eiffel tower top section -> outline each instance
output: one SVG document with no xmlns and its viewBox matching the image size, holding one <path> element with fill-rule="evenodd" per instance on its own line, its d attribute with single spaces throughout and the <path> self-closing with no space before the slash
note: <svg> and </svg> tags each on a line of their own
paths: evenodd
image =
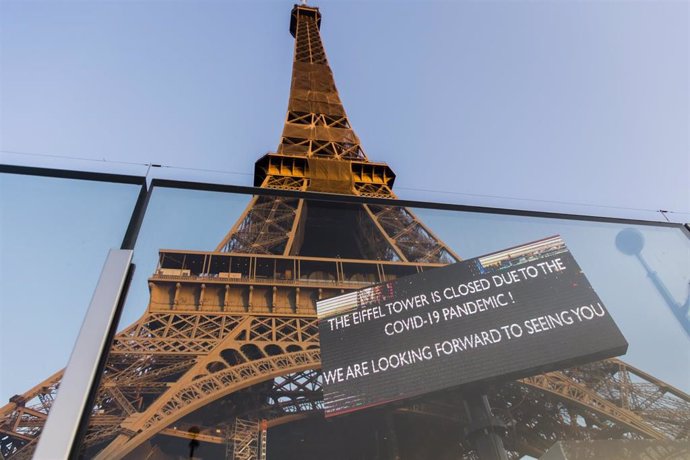
<svg viewBox="0 0 690 460">
<path fill-rule="evenodd" d="M 277 153 L 269 153 L 257 161 L 255 168 L 255 187 L 288 189 L 395 198 L 391 189 L 396 176 L 386 164 L 370 162 L 361 148 L 360 141 L 352 129 L 338 93 L 320 36 L 321 14 L 318 8 L 304 5 L 295 5 L 291 11 L 290 32 L 295 38 L 295 47 L 292 78 L 287 116 Z"/>
</svg>

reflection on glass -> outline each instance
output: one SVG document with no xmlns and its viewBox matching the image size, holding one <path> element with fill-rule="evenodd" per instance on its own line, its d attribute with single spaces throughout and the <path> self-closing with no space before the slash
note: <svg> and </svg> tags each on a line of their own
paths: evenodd
<svg viewBox="0 0 690 460">
<path fill-rule="evenodd" d="M 656 275 L 674 299 L 685 299 L 690 281 L 690 241 L 679 228 L 557 219 L 455 212 L 415 209 L 416 213 L 435 230 L 438 235 L 466 259 L 507 247 L 557 234 L 561 235 L 592 285 L 603 301 L 630 344 L 628 352 L 624 360 L 685 391 L 690 391 L 689 370 L 690 350 L 684 329 L 669 309 L 663 296 L 641 263 L 617 249 L 618 234 L 625 229 L 634 228 L 645 240 L 645 256 L 655 267 Z"/>
<path fill-rule="evenodd" d="M 40 419 L 49 408 L 55 391 L 26 391 L 36 387 L 56 388 L 60 371 L 67 361 L 109 249 L 120 247 L 140 190 L 139 185 L 2 173 L 0 178 L 0 314 L 2 329 L 0 336 L 0 398 L 12 404 L 1 409 L 3 418 L 15 408 L 25 411 L 24 419 Z M 28 435 L 41 427 L 29 420 L 23 434 Z M 24 444 L 20 438 L 15 443 Z"/>
<path fill-rule="evenodd" d="M 642 253 L 644 246 L 644 236 L 639 230 L 632 228 L 625 228 L 619 232 L 616 238 L 616 245 L 620 251 L 625 254 L 635 256 L 645 270 L 658 291 L 662 295 L 670 310 L 684 329 L 687 335 L 690 336 L 690 318 L 687 316 L 690 309 L 690 289 L 684 303 L 678 302 L 671 293 L 664 282 L 648 263 Z"/>
<path fill-rule="evenodd" d="M 622 381 L 632 379 L 630 404 L 647 404 L 643 390 L 656 394 L 662 404 L 676 404 L 681 414 L 690 413 L 690 399 L 672 387 L 688 391 L 687 338 L 642 264 L 616 247 L 617 234 L 630 226 L 645 236 L 644 257 L 674 299 L 685 299 L 690 273 L 690 242 L 678 228 L 488 214 L 354 203 L 350 204 L 292 198 L 248 195 L 155 187 L 135 249 L 136 274 L 113 347 L 83 446 L 85 455 L 125 455 L 133 459 L 154 451 L 170 456 L 190 454 L 221 459 L 230 445 L 239 448 L 243 437 L 260 431 L 265 418 L 275 446 L 301 453 L 305 443 L 314 446 L 329 444 L 350 452 L 341 431 L 360 432 L 365 450 L 384 441 L 369 434 L 403 432 L 399 444 L 414 448 L 419 425 L 400 426 L 383 417 L 355 415 L 324 424 L 320 414 L 322 408 L 318 341 L 314 305 L 318 299 L 528 242 L 560 234 L 631 345 L 624 360 L 652 375 L 647 375 L 616 361 L 558 373 L 559 380 L 528 380 L 522 385 L 506 385 L 491 391 L 492 406 L 505 417 L 517 419 L 513 433 L 534 444 L 537 438 L 562 439 L 571 417 L 587 435 L 602 436 L 602 426 L 588 422 L 596 416 L 626 433 L 632 429 L 613 414 L 601 412 L 600 404 L 622 404 L 614 401 Z M 594 403 L 576 404 L 556 392 L 557 384 L 593 386 L 592 375 L 602 380 Z M 453 392 L 433 395 L 416 403 L 454 406 Z M 531 419 L 552 410 L 549 416 L 562 421 L 534 430 Z M 679 423 L 663 425 L 669 436 L 676 436 Z M 461 433 L 463 418 L 451 422 L 454 432 Z M 434 431 L 442 430 L 449 419 L 440 425 L 425 421 Z M 659 378 L 671 386 L 660 386 Z"/>
</svg>

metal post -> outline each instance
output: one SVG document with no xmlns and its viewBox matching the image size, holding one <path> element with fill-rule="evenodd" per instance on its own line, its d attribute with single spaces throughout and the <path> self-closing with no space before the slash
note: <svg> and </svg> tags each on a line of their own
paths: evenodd
<svg viewBox="0 0 690 460">
<path fill-rule="evenodd" d="M 469 427 L 465 435 L 471 440 L 474 445 L 480 460 L 507 460 L 507 455 L 503 444 L 502 435 L 505 430 L 505 424 L 493 415 L 491 411 L 487 396 L 479 393 L 470 393 L 465 396 L 464 404 L 469 422 Z"/>
<path fill-rule="evenodd" d="M 385 414 L 385 437 L 386 458 L 393 460 L 399 460 L 400 458 L 398 442 L 397 436 L 397 432 L 395 426 L 394 415 L 392 411 Z"/>
<path fill-rule="evenodd" d="M 89 397 L 97 378 L 102 356 L 106 349 L 119 307 L 130 271 L 132 255 L 132 250 L 110 250 L 103 268 L 63 377 L 55 400 L 33 456 L 34 460 L 61 459 L 71 458 L 74 445 L 81 423 L 83 414 L 88 411 Z"/>
</svg>

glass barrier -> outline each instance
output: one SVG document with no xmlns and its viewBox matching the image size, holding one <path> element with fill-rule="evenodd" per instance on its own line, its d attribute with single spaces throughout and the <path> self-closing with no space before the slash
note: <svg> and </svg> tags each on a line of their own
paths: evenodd
<svg viewBox="0 0 690 460">
<path fill-rule="evenodd" d="M 254 195 L 221 188 L 154 182 L 134 252 L 136 270 L 82 446 L 84 457 L 143 458 L 155 452 L 162 459 L 196 454 L 205 458 L 223 458 L 245 445 L 257 455 L 268 432 L 268 458 L 372 458 L 398 448 L 408 459 L 417 447 L 437 443 L 439 455 L 464 455 L 471 449 L 459 439 L 467 424 L 458 392 L 448 391 L 393 405 L 391 409 L 366 410 L 324 422 L 322 411 L 319 343 L 315 307 L 318 300 L 555 235 L 561 236 L 630 344 L 627 355 L 617 359 L 493 387 L 488 392 L 496 414 L 509 424 L 505 446 L 517 456 L 538 456 L 556 442 L 569 436 L 592 437 L 680 436 L 685 418 L 690 418 L 690 355 L 687 326 L 688 287 L 690 282 L 690 238 L 680 225 L 535 216 L 471 211 L 458 208 L 288 192 Z M 71 250 L 54 273 L 71 277 L 77 268 L 63 269 Z M 61 240 L 53 246 L 69 246 Z"/>
<path fill-rule="evenodd" d="M 193 451 L 216 459 L 237 448 L 243 435 L 259 450 L 263 418 L 268 428 L 268 458 L 331 458 L 372 457 L 396 435 L 398 448 L 411 452 L 415 445 L 432 442 L 423 438 L 424 416 L 437 417 L 428 429 L 441 430 L 438 420 L 450 421 L 457 434 L 437 441 L 447 449 L 452 438 L 456 451 L 463 423 L 457 395 L 449 392 L 396 405 L 394 416 L 383 410 L 365 411 L 325 423 L 321 414 L 319 359 L 315 312 L 316 300 L 558 234 L 562 237 L 629 342 L 629 352 L 618 361 L 612 360 L 527 381 L 521 386 L 495 387 L 491 396 L 496 412 L 513 423 L 505 445 L 517 455 L 537 455 L 565 436 L 568 423 L 578 424 L 582 436 L 604 436 L 611 430 L 624 437 L 659 430 L 676 435 L 682 423 L 654 420 L 671 404 L 682 418 L 690 414 L 688 335 L 684 325 L 690 279 L 690 240 L 682 226 L 541 217 L 400 206 L 392 203 L 308 197 L 302 200 L 296 195 L 256 195 L 154 186 L 135 251 L 137 270 L 84 444 L 84 454 L 144 456 L 154 451 L 170 457 Z M 536 419 L 552 417 L 551 422 L 535 428 Z"/>
<path fill-rule="evenodd" d="M 23 436 L 32 435 L 55 395 L 61 369 L 67 362 L 109 248 L 120 248 L 142 187 L 135 179 L 120 182 L 35 176 L 27 174 L 0 173 L 0 322 L 3 326 L 0 341 L 0 399 L 21 410 L 12 416 L 35 421 L 23 428 Z M 14 445 L 23 445 L 21 431 Z"/>
</svg>

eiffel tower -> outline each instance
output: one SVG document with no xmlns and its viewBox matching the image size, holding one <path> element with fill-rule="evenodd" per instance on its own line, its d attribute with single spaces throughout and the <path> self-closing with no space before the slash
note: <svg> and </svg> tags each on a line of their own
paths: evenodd
<svg viewBox="0 0 690 460">
<path fill-rule="evenodd" d="M 202 458 L 258 459 L 266 457 L 266 438 L 259 435 L 268 431 L 269 458 L 360 458 L 445 459 L 472 458 L 472 446 L 460 435 L 468 424 L 462 408 L 462 394 L 454 389 L 400 404 L 325 421 L 322 415 L 319 342 L 315 308 L 316 301 L 371 284 L 457 262 L 461 259 L 407 208 L 395 205 L 394 174 L 387 165 L 368 160 L 342 106 L 320 37 L 321 14 L 317 8 L 296 4 L 291 12 L 290 31 L 296 40 L 288 111 L 278 150 L 256 161 L 255 185 L 262 189 L 252 198 L 243 214 L 213 252 L 161 251 L 158 270 L 149 278 L 150 302 L 142 318 L 115 335 L 82 448 L 84 458 L 179 458 L 193 439 Z M 612 359 L 573 369 L 543 374 L 491 388 L 488 393 L 495 415 L 508 423 L 505 444 L 511 458 L 540 455 L 557 440 L 622 439 L 687 439 L 690 426 L 690 396 L 619 360 Z M 60 371 L 0 408 L 0 454 L 7 459 L 30 459 L 60 382 Z M 287 191 L 335 193 L 350 199 L 306 198 Z M 383 198 L 374 204 L 358 197 Z"/>
</svg>

